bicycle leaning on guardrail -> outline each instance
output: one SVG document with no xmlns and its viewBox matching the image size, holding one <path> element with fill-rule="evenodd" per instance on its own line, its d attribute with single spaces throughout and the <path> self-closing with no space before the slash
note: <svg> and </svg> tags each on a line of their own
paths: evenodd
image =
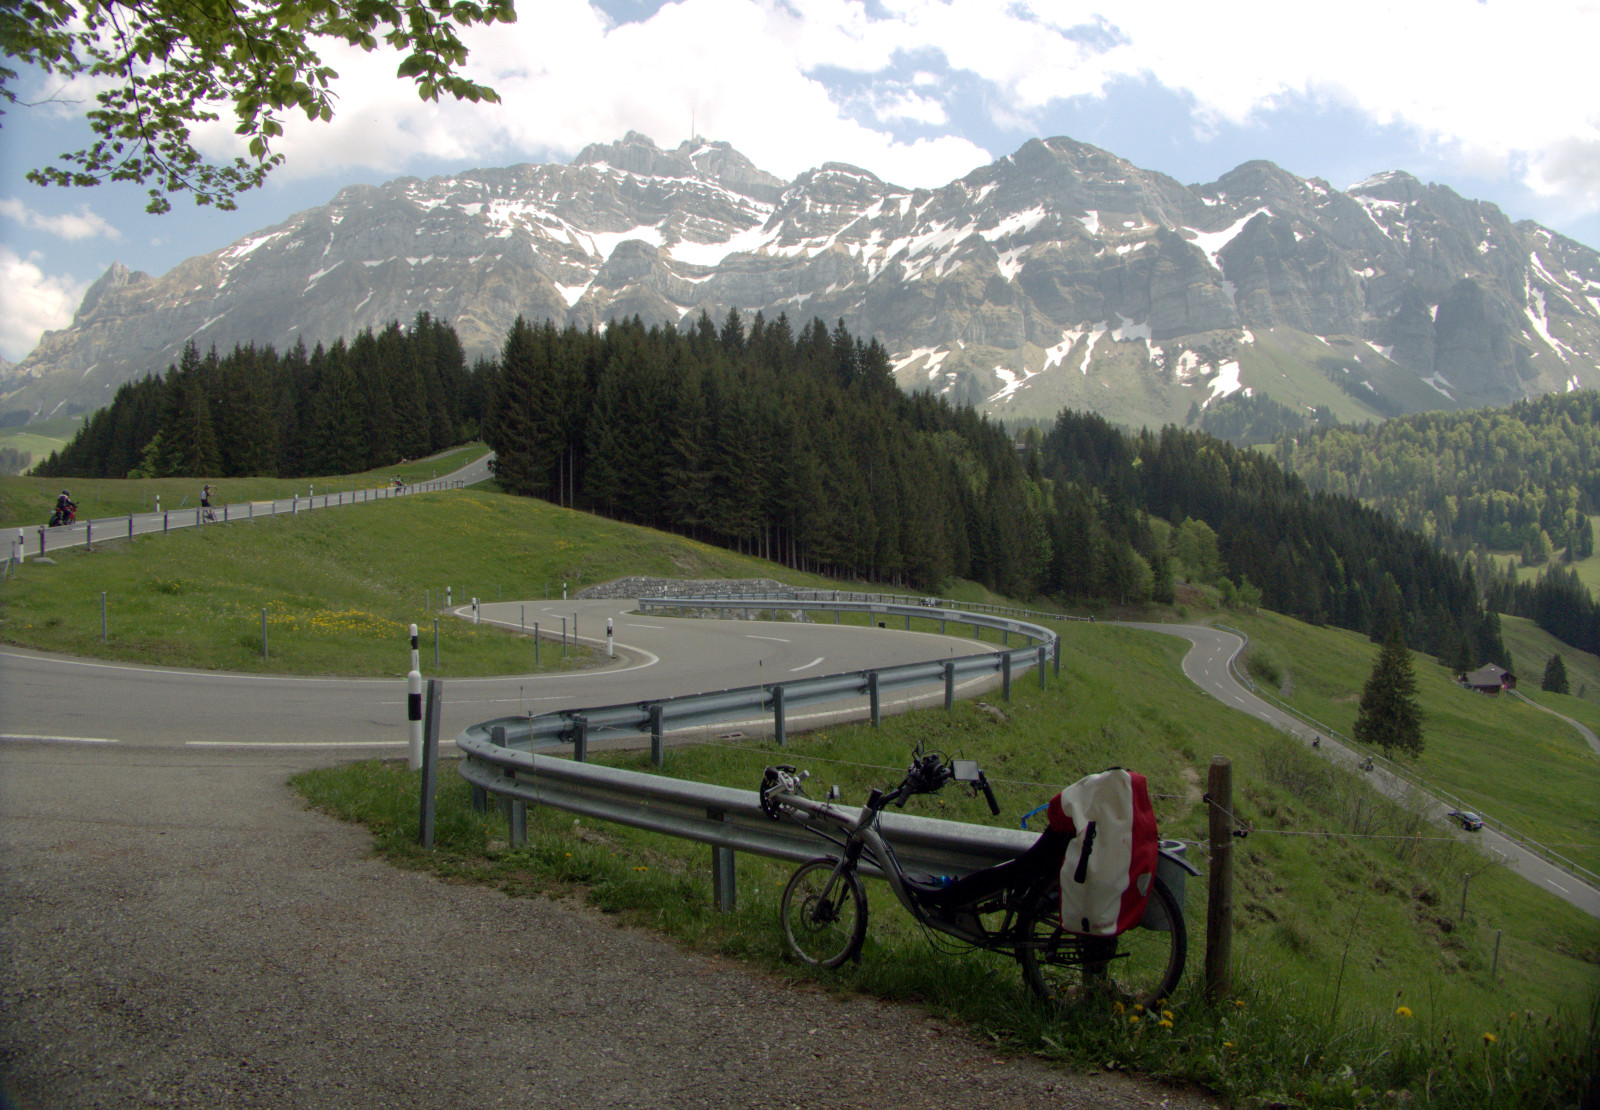
<svg viewBox="0 0 1600 1110">
<path fill-rule="evenodd" d="M 784 888 L 780 911 L 786 939 L 795 956 L 807 965 L 834 968 L 860 955 L 866 932 L 869 905 L 857 871 L 864 861 L 880 871 L 901 903 L 919 923 L 971 947 L 1010 955 L 1019 962 L 1025 982 L 1040 999 L 1062 1004 L 1096 996 L 1148 1007 L 1170 996 L 1183 975 L 1188 939 L 1182 905 L 1159 874 L 1153 875 L 1147 908 L 1138 924 L 1115 936 L 1089 936 L 1066 932 L 1061 923 L 1060 872 L 1073 834 L 1047 828 L 1032 847 L 1016 858 L 955 879 L 907 874 L 877 827 L 880 813 L 891 804 L 901 806 L 915 794 L 934 793 L 953 780 L 984 794 L 993 813 L 1000 813 L 992 788 L 974 760 L 950 760 L 937 753 L 924 753 L 920 743 L 903 780 L 890 792 L 874 788 L 858 814 L 833 805 L 836 787 L 826 802 L 805 797 L 801 785 L 810 773 L 789 766 L 767 767 L 760 792 L 763 809 L 775 820 L 788 815 L 838 846 L 841 851 L 801 864 Z M 1190 865 L 1162 850 L 1161 862 L 1198 875 Z"/>
</svg>

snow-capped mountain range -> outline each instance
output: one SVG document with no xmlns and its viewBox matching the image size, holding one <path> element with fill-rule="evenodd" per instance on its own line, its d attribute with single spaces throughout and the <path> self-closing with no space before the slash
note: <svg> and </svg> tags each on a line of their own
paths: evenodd
<svg viewBox="0 0 1600 1110">
<path fill-rule="evenodd" d="M 225 352 L 237 344 L 314 345 L 426 312 L 453 323 L 470 355 L 494 355 L 516 316 L 587 327 L 638 314 L 647 323 L 686 328 L 706 310 L 719 325 L 730 308 L 802 324 L 814 316 L 881 340 L 904 388 L 933 390 L 1006 416 L 1048 417 L 1068 405 L 1129 423 L 1185 422 L 1222 396 L 1245 390 L 1301 408 L 1325 404 L 1343 419 L 1499 403 L 1549 391 L 1600 385 L 1600 253 L 1531 222 L 1511 223 L 1495 206 L 1392 172 L 1342 191 L 1262 162 L 1248 162 L 1211 184 L 1188 186 L 1067 138 L 1040 139 L 939 189 L 901 189 L 858 167 L 830 162 L 787 183 L 759 169 L 725 143 L 698 141 L 667 151 L 633 132 L 619 143 L 589 146 L 569 165 L 525 165 L 343 189 L 331 202 L 152 277 L 115 264 L 88 292 L 70 328 L 48 334 L 24 361 L 0 373 L 0 418 L 22 409 L 36 416 L 107 403 L 117 384 L 173 364 L 188 341 Z"/>
</svg>

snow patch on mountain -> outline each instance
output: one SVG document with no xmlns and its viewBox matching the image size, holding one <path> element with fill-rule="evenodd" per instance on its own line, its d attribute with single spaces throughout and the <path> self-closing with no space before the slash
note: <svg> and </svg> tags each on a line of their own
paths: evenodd
<svg viewBox="0 0 1600 1110">
<path fill-rule="evenodd" d="M 1255 216 L 1265 213 L 1272 215 L 1268 207 L 1260 206 L 1237 220 L 1226 228 L 1215 232 L 1202 232 L 1197 229 L 1185 227 L 1179 230 L 1189 233 L 1191 239 L 1208 258 L 1214 269 L 1221 273 L 1222 269 L 1218 257 L 1220 253 L 1243 229 Z"/>
</svg>

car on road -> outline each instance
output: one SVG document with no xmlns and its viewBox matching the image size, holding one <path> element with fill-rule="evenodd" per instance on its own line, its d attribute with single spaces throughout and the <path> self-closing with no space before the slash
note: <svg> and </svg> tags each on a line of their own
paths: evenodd
<svg viewBox="0 0 1600 1110">
<path fill-rule="evenodd" d="M 1446 815 L 1459 823 L 1466 831 L 1479 831 L 1484 827 L 1484 821 L 1480 816 L 1471 811 L 1451 811 Z"/>
</svg>

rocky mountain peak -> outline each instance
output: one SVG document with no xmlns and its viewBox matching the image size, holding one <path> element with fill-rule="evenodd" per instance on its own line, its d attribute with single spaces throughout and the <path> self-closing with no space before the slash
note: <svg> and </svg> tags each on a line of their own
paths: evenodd
<svg viewBox="0 0 1600 1110">
<path fill-rule="evenodd" d="M 113 261 L 104 274 L 90 286 L 74 316 L 74 323 L 88 316 L 116 291 L 151 280 L 148 274 L 130 270 L 120 262 Z"/>
<path fill-rule="evenodd" d="M 1317 406 L 1356 420 L 1433 407 L 1503 403 L 1533 393 L 1600 384 L 1600 254 L 1405 173 L 1380 174 L 1345 192 L 1263 161 L 1245 162 L 1212 183 L 1188 186 L 1069 137 L 1038 139 L 939 188 L 904 189 L 859 166 L 829 161 L 784 183 L 725 143 L 696 138 L 665 151 L 641 133 L 586 147 L 571 164 L 520 165 L 343 189 L 329 202 L 150 278 L 116 264 L 93 286 L 71 328 L 49 335 L 24 362 L 0 375 L 0 416 L 105 404 L 117 383 L 176 363 L 185 345 L 324 343 L 425 312 L 454 324 L 470 357 L 495 355 L 516 316 L 584 328 L 635 315 L 651 325 L 690 327 L 700 314 L 837 319 L 890 350 L 899 382 L 1003 415 L 1050 418 L 1063 407 L 1088 408 L 1130 425 L 1196 421 L 1217 401 L 1263 394 L 1303 412 Z"/>
</svg>

